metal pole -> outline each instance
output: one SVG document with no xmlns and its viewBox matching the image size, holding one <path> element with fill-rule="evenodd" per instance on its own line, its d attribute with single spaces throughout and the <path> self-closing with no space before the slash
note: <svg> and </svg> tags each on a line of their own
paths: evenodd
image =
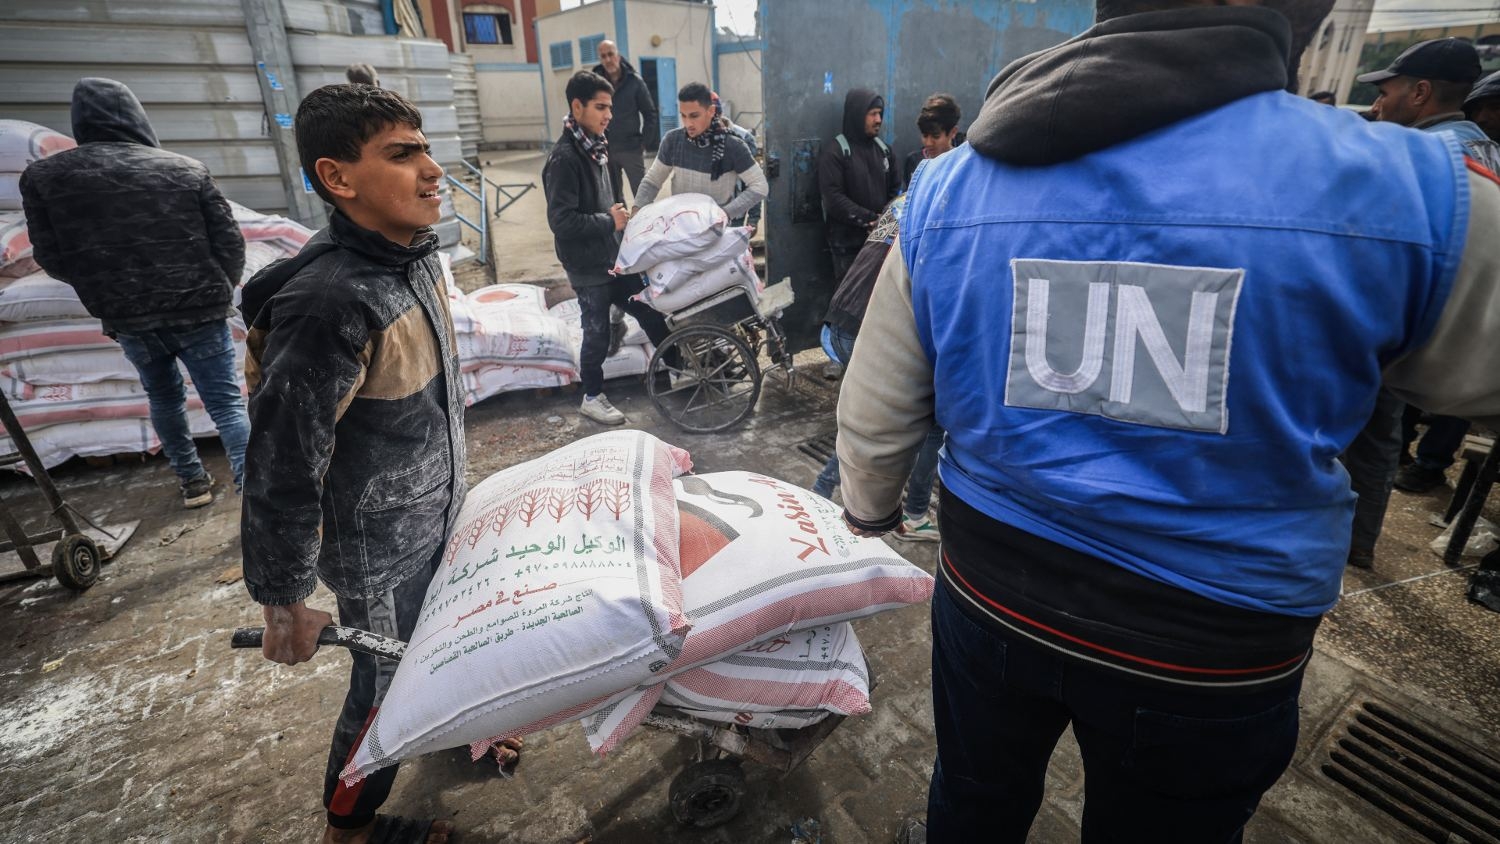
<svg viewBox="0 0 1500 844">
<path fill-rule="evenodd" d="M 312 191 L 310 179 L 316 175 L 303 173 L 298 160 L 293 123 L 296 108 L 300 101 L 295 82 L 295 71 L 286 34 L 281 0 L 241 0 L 246 26 L 270 133 L 282 175 L 289 215 L 312 228 L 321 228 L 327 223 L 327 216 L 323 201 Z"/>
</svg>

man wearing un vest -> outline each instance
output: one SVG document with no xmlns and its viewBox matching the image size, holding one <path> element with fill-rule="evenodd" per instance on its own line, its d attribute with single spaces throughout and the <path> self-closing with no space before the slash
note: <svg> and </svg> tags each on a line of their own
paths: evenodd
<svg viewBox="0 0 1500 844">
<path fill-rule="evenodd" d="M 847 521 L 866 536 L 892 530 L 900 518 L 901 486 L 934 420 L 948 432 L 942 459 L 940 584 L 933 604 L 933 702 L 938 754 L 929 795 L 929 840 L 1023 842 L 1041 801 L 1047 760 L 1070 723 L 1086 766 L 1083 841 L 1237 842 L 1263 794 L 1288 766 L 1296 747 L 1299 687 L 1320 618 L 1338 599 L 1355 499 L 1338 457 L 1370 416 L 1382 381 L 1408 402 L 1490 424 L 1500 421 L 1500 377 L 1491 352 L 1500 321 L 1499 183 L 1468 165 L 1457 137 L 1370 122 L 1288 93 L 1290 72 L 1333 0 L 1255 0 L 1227 5 L 1191 0 L 1098 0 L 1098 25 L 1069 42 L 1011 63 L 993 82 L 967 144 L 921 168 L 910 189 L 900 235 L 877 282 L 840 398 L 838 444 Z"/>
</svg>

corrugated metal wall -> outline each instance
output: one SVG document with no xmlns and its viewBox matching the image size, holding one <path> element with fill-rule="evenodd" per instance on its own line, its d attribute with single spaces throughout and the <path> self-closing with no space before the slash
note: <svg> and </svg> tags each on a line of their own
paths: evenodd
<svg viewBox="0 0 1500 844">
<path fill-rule="evenodd" d="M 69 102 L 74 84 L 82 76 L 107 76 L 127 84 L 142 100 L 164 147 L 204 161 L 230 198 L 258 210 L 285 213 L 286 201 L 274 149 L 271 143 L 239 0 L 2 0 L 0 10 L 0 116 L 32 121 L 70 134 Z M 358 61 L 376 66 L 383 86 L 401 92 L 420 106 L 435 159 L 452 166 L 463 156 L 447 49 L 440 41 L 385 37 L 378 0 L 282 0 L 299 94 L 344 79 L 344 67 Z M 439 228 L 445 244 L 458 242 L 458 222 L 447 218 Z"/>
</svg>

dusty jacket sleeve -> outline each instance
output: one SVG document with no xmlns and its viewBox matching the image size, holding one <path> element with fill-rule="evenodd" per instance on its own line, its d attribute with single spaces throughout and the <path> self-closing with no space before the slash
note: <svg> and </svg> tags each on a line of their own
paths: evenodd
<svg viewBox="0 0 1500 844">
<path fill-rule="evenodd" d="M 885 523 L 898 513 L 903 489 L 921 445 L 934 423 L 933 369 L 919 340 L 912 304 L 911 283 L 898 241 L 890 250 L 874 288 L 841 389 L 838 407 L 837 450 L 840 462 L 842 495 L 848 514 L 863 522 L 873 524 Z"/>
<path fill-rule="evenodd" d="M 1471 205 L 1465 251 L 1454 284 L 1432 336 L 1420 347 L 1389 366 L 1384 373 L 1386 386 L 1403 399 L 1429 412 L 1469 419 L 1492 428 L 1500 428 L 1500 366 L 1496 366 L 1495 349 L 1500 333 L 1500 238 L 1500 186 L 1487 177 L 1469 173 Z"/>
<path fill-rule="evenodd" d="M 239 285 L 245 264 L 245 241 L 228 202 L 210 176 L 205 175 L 200 191 L 200 202 L 214 259 L 224 271 L 231 285 Z"/>
<path fill-rule="evenodd" d="M 848 196 L 845 186 L 847 160 L 842 156 L 835 142 L 825 147 L 818 164 L 818 184 L 824 207 L 829 222 L 853 226 L 864 226 L 878 218 L 879 212 L 864 208 Z"/>
<path fill-rule="evenodd" d="M 550 229 L 556 237 L 566 238 L 614 232 L 614 220 L 608 212 L 585 212 L 580 209 L 581 191 L 576 170 L 561 159 L 555 158 L 549 161 L 544 179 L 544 191 L 547 203 L 547 217 Z"/>
<path fill-rule="evenodd" d="M 23 171 L 19 183 L 28 235 L 33 249 L 32 257 L 41 268 L 53 277 L 66 282 L 61 247 L 44 203 L 29 175 Z"/>
<path fill-rule="evenodd" d="M 322 500 L 325 476 L 335 448 L 335 426 L 365 378 L 368 348 L 332 323 L 303 313 L 273 321 L 257 357 L 258 379 L 247 403 L 251 430 L 246 454 L 241 533 L 244 579 L 252 599 L 264 605 L 284 605 L 305 599 L 316 586 L 316 567 L 322 540 Z"/>
<path fill-rule="evenodd" d="M 633 198 L 634 207 L 640 208 L 654 202 L 660 190 L 673 171 L 673 167 L 664 161 L 664 155 L 667 151 L 668 144 L 664 142 L 662 148 L 658 153 L 642 180 Z"/>
</svg>

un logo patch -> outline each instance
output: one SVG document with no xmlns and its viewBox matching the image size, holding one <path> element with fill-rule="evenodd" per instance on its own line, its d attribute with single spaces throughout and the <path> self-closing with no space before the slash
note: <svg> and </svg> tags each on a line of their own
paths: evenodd
<svg viewBox="0 0 1500 844">
<path fill-rule="evenodd" d="M 1235 310 L 1245 270 L 1174 266 L 1124 262 L 1079 262 L 1038 259 L 1012 259 L 1014 285 L 1012 335 L 1005 399 L 1006 406 L 1086 413 L 1137 424 L 1223 434 L 1228 430 L 1227 387 Z"/>
</svg>

